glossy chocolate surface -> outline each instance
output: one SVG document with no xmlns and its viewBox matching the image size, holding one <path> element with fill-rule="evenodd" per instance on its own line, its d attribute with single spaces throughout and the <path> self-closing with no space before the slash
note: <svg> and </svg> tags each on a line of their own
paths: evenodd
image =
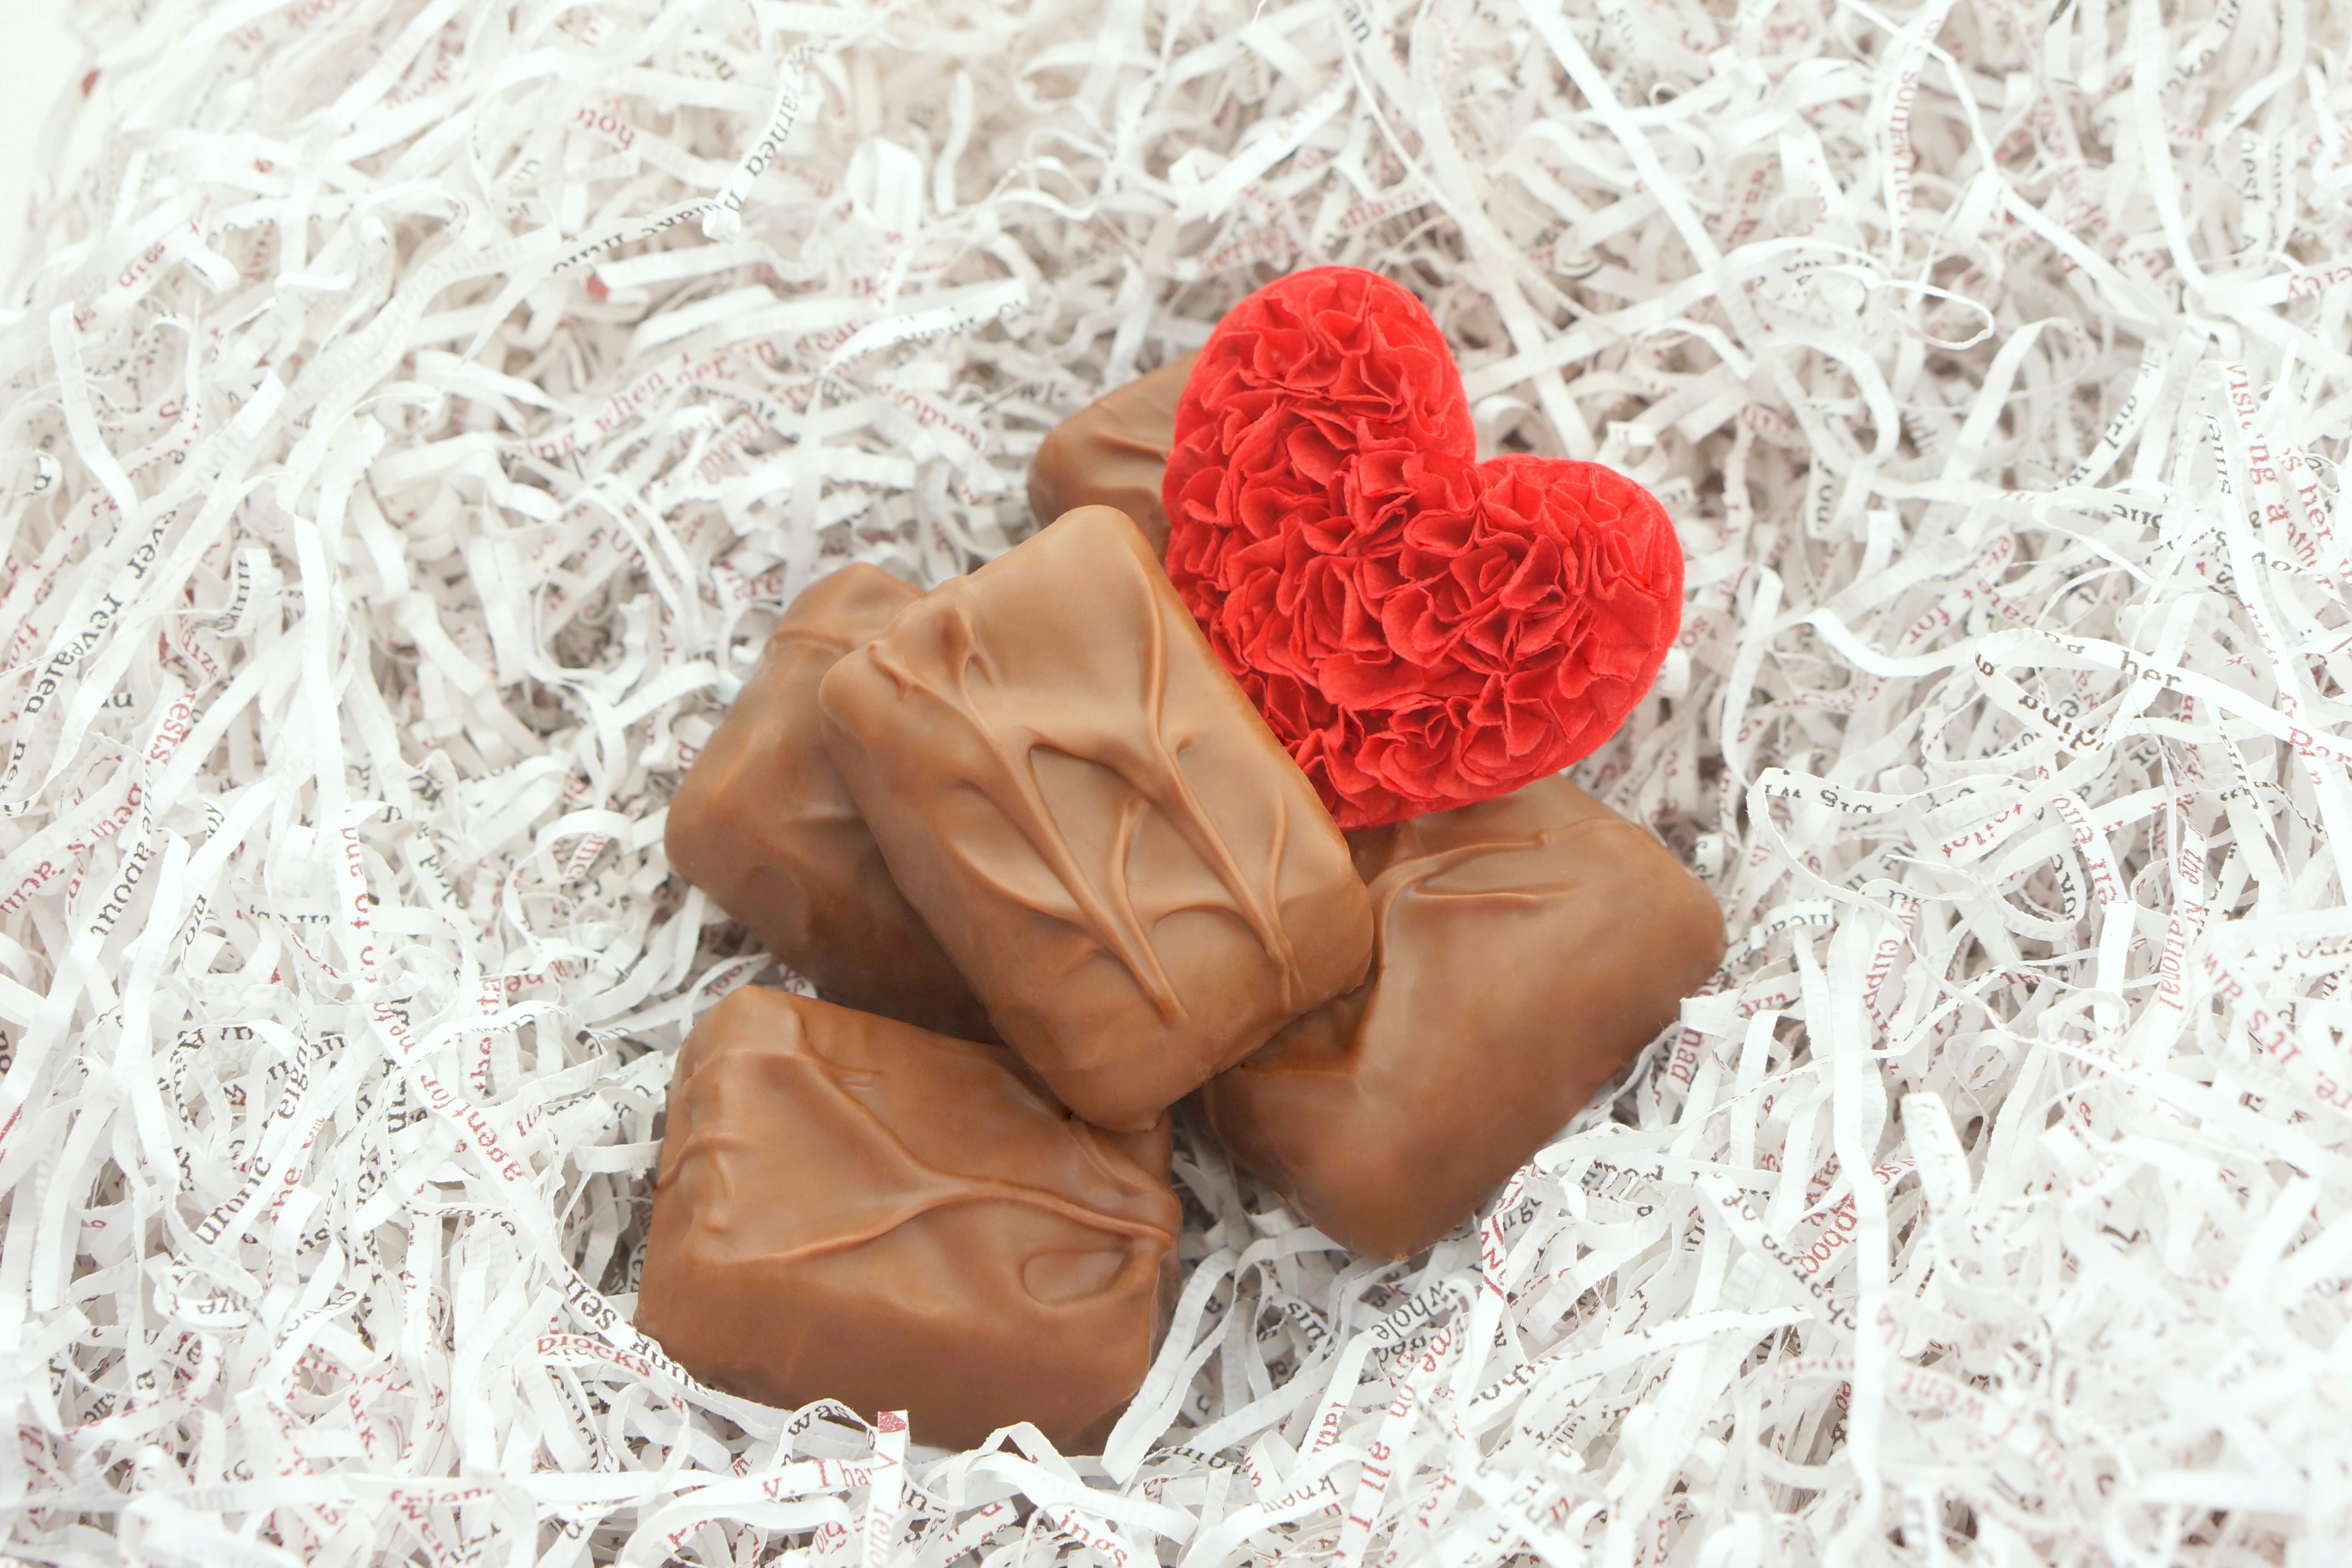
<svg viewBox="0 0 2352 1568">
<path fill-rule="evenodd" d="M 915 1440 L 954 1448 L 978 1445 L 997 1426 L 1028 1419 L 1063 1447 L 1097 1443 L 1147 1373 L 1171 1284 L 1181 1212 L 1168 1181 L 1169 1119 L 1137 1135 L 1107 1133 L 1081 1123 L 1024 1080 L 1008 1053 L 782 992 L 746 987 L 707 1014 L 683 1047 L 671 1094 L 636 1321 L 697 1377 L 743 1396 L 787 1408 L 830 1396 L 864 1414 L 906 1409 Z"/>
<path fill-rule="evenodd" d="M 1054 427 L 1033 459 L 1028 492 L 1034 513 L 1042 524 L 1082 505 L 1108 505 L 1126 512 L 1144 532 L 1155 554 L 1164 554 L 1169 526 L 1161 498 L 1161 482 L 1172 440 L 1176 405 L 1198 354 L 1187 354 L 1111 392 Z"/>
<path fill-rule="evenodd" d="M 1358 984 L 1370 957 L 1370 907 L 1343 840 L 1301 773 L 1212 651 L 1134 523 L 1113 508 L 1073 510 L 999 559 L 932 592 L 827 674 L 820 695 L 834 753 L 899 885 L 979 994 L 1002 1037 L 1066 1104 L 1097 1125 L 1132 1129 L 1263 1043 L 1291 1018 Z"/>
<path fill-rule="evenodd" d="M 855 563 L 824 577 L 797 597 L 773 631 L 757 668 L 676 794 L 667 821 L 667 847 L 672 866 L 753 932 L 771 953 L 805 976 L 829 999 L 964 1038 L 993 1039 L 985 1014 L 931 933 L 900 893 L 825 746 L 817 702 L 818 682 L 845 653 L 871 640 L 919 592 L 877 567 Z"/>
<path fill-rule="evenodd" d="M 1366 1254 L 1402 1258 L 1440 1239 L 1548 1141 L 1678 1014 L 1679 1001 L 1706 979 L 1725 951 L 1720 913 L 1711 895 L 1655 837 L 1559 777 L 1496 800 L 1350 835 L 1377 912 L 1380 953 L 1370 983 L 1294 1023 L 1256 1056 L 1209 1083 L 1200 1098 L 1210 1127 L 1238 1161 L 1267 1180 L 1328 1236 Z"/>
</svg>

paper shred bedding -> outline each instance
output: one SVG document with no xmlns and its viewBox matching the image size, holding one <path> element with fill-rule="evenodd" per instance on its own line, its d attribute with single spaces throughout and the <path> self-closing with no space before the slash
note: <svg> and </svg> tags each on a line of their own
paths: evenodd
<svg viewBox="0 0 2352 1568">
<path fill-rule="evenodd" d="M 2337 465 L 2352 415 L 2352 62 L 2343 6 L 2307 0 L 88 0 L 96 72 L 55 124 L 38 253 L 0 320 L 0 1552 L 39 1563 L 1498 1564 L 2329 1563 L 2352 1534 L 2346 1284 L 2352 1279 L 2352 624 Z M 1667 837 L 1720 894 L 1735 943 L 1714 992 L 1464 1233 L 1403 1266 L 1336 1253 L 1187 1133 L 1188 1280 L 1165 1355 L 1103 1460 L 1058 1456 L 1016 1429 L 990 1454 L 930 1454 L 875 1412 L 770 1412 L 698 1388 L 628 1326 L 668 1063 L 691 1018 L 736 984 L 787 983 L 663 862 L 663 807 L 784 600 L 850 558 L 936 582 L 1021 536 L 1024 459 L 1055 418 L 1200 340 L 1224 306 L 1279 269 L 1329 259 L 1380 268 L 1423 294 L 1462 356 L 1485 447 L 1602 458 L 1662 494 L 1690 553 L 1685 632 L 1652 700 L 1578 777 Z"/>
</svg>

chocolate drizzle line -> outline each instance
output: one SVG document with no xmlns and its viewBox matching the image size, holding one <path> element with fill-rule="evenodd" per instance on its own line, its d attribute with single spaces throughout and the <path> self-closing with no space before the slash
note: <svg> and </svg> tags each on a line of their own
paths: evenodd
<svg viewBox="0 0 2352 1568">
<path fill-rule="evenodd" d="M 801 1245 L 764 1249 L 761 1256 L 777 1262 L 790 1262 L 853 1250 L 935 1211 L 961 1204 L 1003 1202 L 1024 1205 L 1095 1230 L 1135 1239 L 1168 1240 L 1171 1233 L 1160 1226 L 1104 1212 L 1041 1188 L 986 1176 L 952 1173 L 924 1160 L 847 1086 L 851 1079 L 877 1077 L 875 1068 L 844 1066 L 823 1056 L 795 1016 L 790 1026 L 792 1049 L 764 1052 L 755 1064 L 763 1068 L 786 1068 L 803 1086 L 796 1097 L 806 1107 L 824 1106 L 856 1142 L 881 1153 L 898 1173 L 885 1189 L 896 1199 L 878 1218 Z M 754 1139 L 729 1129 L 730 1118 L 697 1120 L 667 1163 L 661 1184 L 666 1186 L 688 1163 L 702 1156 L 724 1190 L 727 1206 L 755 1207 L 754 1198 L 734 1190 L 732 1151 L 754 1149 Z M 1118 1183 L 1117 1168 L 1092 1143 L 1093 1134 L 1072 1131 L 1086 1144 L 1090 1164 Z M 723 1209 L 701 1216 L 704 1229 L 724 1231 Z M 705 1068 L 750 1067 L 755 1062 L 738 1057 L 732 1063 L 710 1062 Z M 965 1045 L 935 1037 L 940 1047 Z"/>
</svg>

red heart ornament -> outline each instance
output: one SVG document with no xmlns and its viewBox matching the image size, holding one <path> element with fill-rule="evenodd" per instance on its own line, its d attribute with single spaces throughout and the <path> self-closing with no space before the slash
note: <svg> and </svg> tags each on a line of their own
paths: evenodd
<svg viewBox="0 0 2352 1568">
<path fill-rule="evenodd" d="M 1426 309 L 1402 287 L 1362 269 L 1329 266 L 1292 274 L 1254 293 L 1227 313 L 1206 342 L 1179 402 L 1162 492 L 1170 520 L 1168 573 L 1208 637 L 1345 829 L 1370 826 L 1496 797 L 1562 769 L 1603 744 L 1649 689 L 1678 629 L 1685 562 L 1670 520 L 1638 483 L 1598 464 L 1511 455 L 1479 464 L 1467 399 L 1448 344 Z"/>
</svg>

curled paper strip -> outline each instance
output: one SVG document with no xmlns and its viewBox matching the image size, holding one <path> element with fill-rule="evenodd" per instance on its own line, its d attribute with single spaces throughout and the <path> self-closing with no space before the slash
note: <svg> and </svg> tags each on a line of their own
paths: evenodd
<svg viewBox="0 0 2352 1568">
<path fill-rule="evenodd" d="M 847 1564 L 1601 1563 L 2288 1561 L 2352 1536 L 2336 1363 L 2352 1271 L 2351 531 L 2341 530 L 2352 102 L 2341 16 L 2326 6 L 1553 0 L 834 5 L 819 0 L 89 0 L 93 72 L 53 127 L 37 260 L 0 310 L 0 1513 L 26 1561 Z M 664 805 L 791 596 L 852 559 L 932 584 L 1020 536 L 1024 458 L 1059 416 L 1202 342 L 1225 308 L 1280 271 L 1365 266 L 1412 289 L 1462 364 L 1478 452 L 1606 462 L 1660 498 L 1689 558 L 1679 636 L 1624 730 L 1576 776 L 1701 869 L 1727 910 L 1731 955 L 1629 1079 L 1430 1254 L 1391 1266 L 1340 1252 L 1186 1135 L 1187 1278 L 1160 1362 L 1100 1458 L 1061 1456 L 1024 1426 L 959 1456 L 912 1448 L 889 1411 L 769 1410 L 698 1385 L 630 1323 L 671 1057 L 693 1018 L 746 983 L 789 984 L 662 860 Z"/>
</svg>

